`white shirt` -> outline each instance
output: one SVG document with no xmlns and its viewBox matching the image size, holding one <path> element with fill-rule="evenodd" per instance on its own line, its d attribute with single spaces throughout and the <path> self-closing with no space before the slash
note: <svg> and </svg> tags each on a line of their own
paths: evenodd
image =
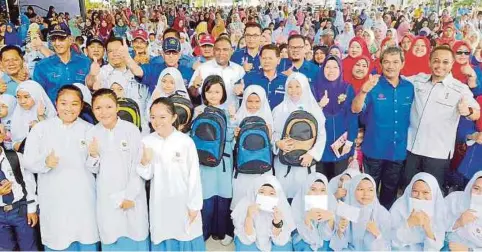
<svg viewBox="0 0 482 252">
<path fill-rule="evenodd" d="M 176 130 L 166 138 L 162 138 L 155 132 L 143 138 L 142 141 L 145 147 L 153 149 L 153 158 L 150 164 L 146 166 L 139 164 L 137 171 L 141 177 L 147 180 L 151 180 L 150 197 L 150 224 L 151 240 L 155 245 L 169 239 L 175 239 L 181 241 L 190 241 L 202 235 L 203 234 L 201 212 L 203 202 L 199 162 L 196 148 L 192 139 L 188 136 Z M 188 209 L 199 211 L 197 216 L 193 223 L 189 225 Z"/>
<path fill-rule="evenodd" d="M 407 150 L 414 154 L 439 159 L 445 159 L 452 158 L 454 150 L 457 129 L 460 118 L 458 107 L 459 103 L 464 97 L 469 107 L 479 110 L 480 108 L 468 86 L 455 79 L 450 73 L 441 83 L 435 84 L 431 83 L 431 75 L 421 73 L 421 74 L 406 78 L 413 83 L 415 90 L 415 95 L 410 114 L 410 124 L 408 133 Z"/>
<path fill-rule="evenodd" d="M 237 109 L 239 106 L 238 98 L 234 91 L 234 85 L 238 83 L 244 76 L 245 72 L 242 66 L 233 62 L 229 62 L 229 66 L 225 67 L 218 65 L 215 59 L 202 63 L 194 73 L 189 84 L 190 87 L 194 84 L 194 81 L 200 72 L 203 82 L 209 75 L 217 75 L 221 76 L 224 81 L 226 86 L 227 98 L 227 104 L 230 105 L 234 103 Z M 198 90 L 201 95 L 202 86 Z"/>
<path fill-rule="evenodd" d="M 23 157 L 21 153 L 16 153 L 18 157 L 20 165 L 21 172 L 24 180 L 27 194 L 26 201 L 35 201 L 32 203 L 28 204 L 28 213 L 35 213 L 37 209 L 36 184 L 33 174 L 31 172 L 24 170 L 23 163 Z M 17 202 L 23 198 L 24 194 L 21 185 L 17 183 L 11 166 L 5 155 L 5 150 L 0 147 L 1 152 L 0 155 L 0 160 L 1 164 L 0 169 L 4 172 L 6 179 L 12 182 L 12 191 L 14 198 L 13 203 Z M 0 206 L 5 206 L 6 204 L 2 201 L 2 197 L 0 197 Z"/>
<path fill-rule="evenodd" d="M 99 241 L 95 210 L 95 182 L 93 174 L 86 168 L 85 163 L 88 153 L 86 138 L 86 133 L 93 126 L 79 118 L 71 125 L 64 125 L 58 117 L 54 117 L 41 122 L 35 125 L 30 132 L 26 141 L 24 156 L 24 165 L 27 170 L 38 174 L 38 199 L 40 210 L 42 244 L 54 250 L 64 250 L 73 242 L 77 241 L 83 244 L 92 244 Z M 45 159 L 53 151 L 59 159 L 58 165 L 53 169 L 46 167 Z"/>
</svg>

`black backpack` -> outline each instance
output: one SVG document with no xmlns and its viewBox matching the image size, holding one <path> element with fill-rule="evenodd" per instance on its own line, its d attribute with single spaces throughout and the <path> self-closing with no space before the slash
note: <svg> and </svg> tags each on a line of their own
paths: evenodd
<svg viewBox="0 0 482 252">
<path fill-rule="evenodd" d="M 297 141 L 296 142 L 293 150 L 289 152 L 284 152 L 280 149 L 279 159 L 282 164 L 288 165 L 288 169 L 285 177 L 288 175 L 291 169 L 291 166 L 301 166 L 301 162 L 300 157 L 312 148 L 316 142 L 318 127 L 317 119 L 312 115 L 308 112 L 301 110 L 296 110 L 290 114 L 286 122 L 284 127 L 282 136 L 285 138 L 289 137 Z M 316 162 L 314 159 L 310 166 L 314 166 Z M 310 169 L 307 170 L 310 172 Z"/>
<path fill-rule="evenodd" d="M 175 108 L 175 111 L 178 117 L 177 121 L 178 121 L 179 124 L 177 128 L 182 132 L 185 133 L 189 132 L 190 130 L 192 120 L 194 111 L 194 107 L 190 100 L 181 95 L 177 93 L 170 96 L 169 97 L 170 101 L 174 104 Z"/>
<path fill-rule="evenodd" d="M 129 98 L 118 98 L 118 115 L 121 119 L 132 123 L 141 130 L 141 115 L 139 107 L 137 103 L 133 100 Z"/>
<path fill-rule="evenodd" d="M 24 196 L 21 200 L 25 200 L 27 195 L 26 187 L 24 179 L 21 171 L 20 162 L 18 156 L 16 152 L 11 150 L 4 150 L 5 152 L 6 159 L 7 159 L 12 169 L 16 182 L 20 185 L 21 185 Z"/>
</svg>

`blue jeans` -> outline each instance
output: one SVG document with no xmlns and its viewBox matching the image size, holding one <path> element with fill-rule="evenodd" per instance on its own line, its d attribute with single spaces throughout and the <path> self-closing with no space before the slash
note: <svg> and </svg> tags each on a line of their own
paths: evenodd
<svg viewBox="0 0 482 252">
<path fill-rule="evenodd" d="M 0 212 L 0 250 L 7 250 L 11 251 L 15 249 L 18 249 L 22 251 L 36 251 L 38 250 L 35 231 L 33 227 L 29 226 L 26 213 L 26 205 L 13 210 L 6 212 L 1 207 Z"/>
</svg>

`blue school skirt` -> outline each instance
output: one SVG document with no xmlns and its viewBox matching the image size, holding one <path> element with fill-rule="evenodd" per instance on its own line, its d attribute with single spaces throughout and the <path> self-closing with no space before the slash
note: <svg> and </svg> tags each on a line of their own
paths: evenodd
<svg viewBox="0 0 482 252">
<path fill-rule="evenodd" d="M 79 242 L 72 242 L 66 249 L 60 250 L 55 250 L 48 247 L 44 245 L 45 252 L 46 251 L 98 251 L 99 243 L 89 244 L 83 244 Z"/>
<path fill-rule="evenodd" d="M 243 244 L 236 236 L 234 240 L 235 247 L 235 251 L 261 251 L 257 248 L 256 243 L 249 245 L 247 245 Z M 282 246 L 279 246 L 275 245 L 272 241 L 272 246 L 271 251 L 293 251 L 293 248 L 292 243 L 290 240 L 286 245 Z"/>
<path fill-rule="evenodd" d="M 136 241 L 126 237 L 120 237 L 117 241 L 111 244 L 106 244 L 102 243 L 101 245 L 102 251 L 149 251 L 150 241 L 149 237 L 142 241 Z"/>
<path fill-rule="evenodd" d="M 202 235 L 190 241 L 180 241 L 173 239 L 166 240 L 158 244 L 151 244 L 151 251 L 205 251 L 205 243 Z"/>
</svg>

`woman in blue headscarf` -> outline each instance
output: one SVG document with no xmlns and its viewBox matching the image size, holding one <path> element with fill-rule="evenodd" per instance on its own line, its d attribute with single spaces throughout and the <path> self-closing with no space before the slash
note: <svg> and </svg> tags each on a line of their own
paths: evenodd
<svg viewBox="0 0 482 252">
<path fill-rule="evenodd" d="M 5 34 L 5 45 L 14 45 L 21 46 L 22 41 L 16 29 L 13 24 L 9 23 L 7 26 Z"/>
<path fill-rule="evenodd" d="M 447 230 L 448 233 L 447 238 L 449 245 L 450 251 L 467 251 L 471 249 L 474 250 L 482 248 L 482 182 L 482 171 L 478 171 L 469 182 L 464 191 L 454 191 L 445 198 L 445 202 L 447 209 L 447 221 L 448 225 Z"/>
<path fill-rule="evenodd" d="M 20 18 L 21 23 L 19 28 L 18 31 L 20 39 L 20 41 L 25 41 L 27 37 L 27 33 L 31 22 L 30 21 L 28 17 L 24 14 L 23 13 L 20 17 Z"/>
<path fill-rule="evenodd" d="M 447 220 L 446 209 L 443 196 L 439 187 L 437 180 L 430 174 L 424 172 L 420 172 L 413 177 L 410 183 L 406 188 L 403 195 L 395 201 L 390 210 L 392 226 L 392 247 L 397 250 L 426 251 L 438 251 L 444 246 L 445 233 Z"/>
<path fill-rule="evenodd" d="M 314 87 L 315 97 L 323 111 L 326 118 L 326 122 L 325 126 L 327 134 L 327 139 L 324 152 L 321 161 L 317 165 L 317 171 L 324 174 L 330 179 L 342 173 L 348 166 L 348 158 L 353 155 L 353 142 L 357 136 L 358 128 L 358 121 L 357 116 L 351 112 L 351 103 L 355 96 L 355 92 L 352 86 L 343 81 L 342 66 L 340 59 L 337 56 L 331 55 L 326 58 Z"/>
<path fill-rule="evenodd" d="M 359 209 L 359 213 L 358 220 L 350 222 L 342 217 L 337 217 L 336 231 L 331 240 L 330 246 L 333 250 L 338 251 L 345 249 L 359 251 L 365 250 L 380 251 L 385 251 L 390 250 L 390 235 L 391 226 L 389 213 L 379 202 L 377 196 L 376 183 L 370 175 L 366 174 L 360 174 L 352 179 L 350 185 L 346 203 Z"/>
</svg>

